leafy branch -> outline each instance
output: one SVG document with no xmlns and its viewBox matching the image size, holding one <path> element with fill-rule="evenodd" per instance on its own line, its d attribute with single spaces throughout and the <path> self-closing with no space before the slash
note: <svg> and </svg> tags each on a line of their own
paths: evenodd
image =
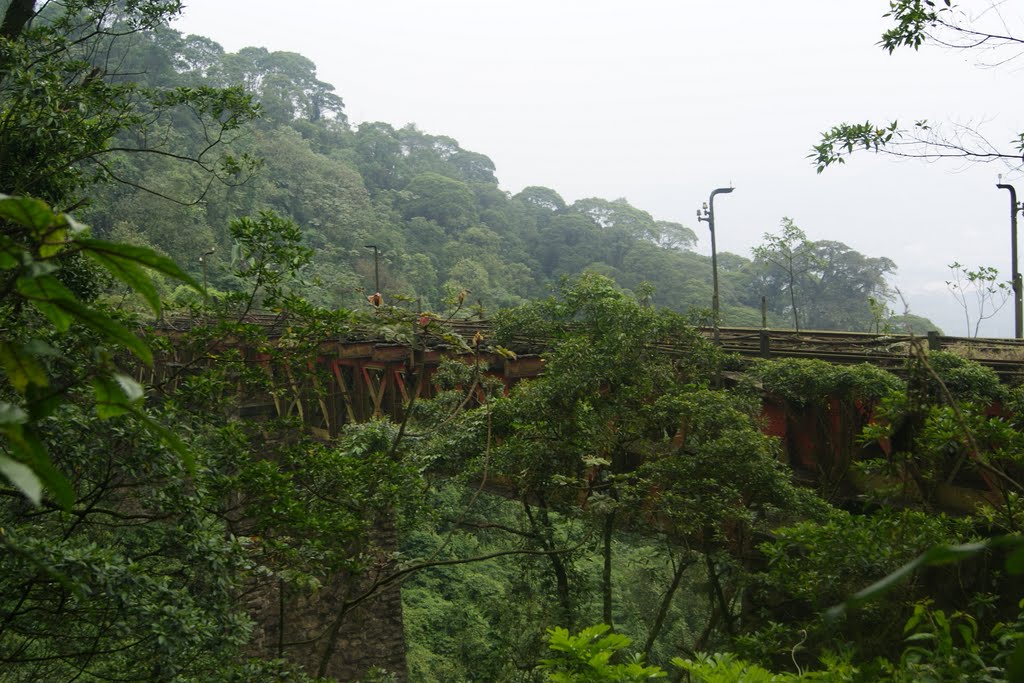
<svg viewBox="0 0 1024 683">
<path fill-rule="evenodd" d="M 60 353 L 47 339 L 53 334 L 64 335 L 77 324 L 99 338 L 95 365 L 80 382 L 91 387 L 92 400 L 100 420 L 129 415 L 158 436 L 192 466 L 192 456 L 179 437 L 147 417 L 143 410 L 144 390 L 132 377 L 118 369 L 113 359 L 118 350 L 128 351 L 147 366 L 153 363 L 152 349 L 124 324 L 97 305 L 84 302 L 59 279 L 62 258 L 80 253 L 106 270 L 113 277 L 140 294 L 157 316 L 162 306 L 149 271 L 160 273 L 201 291 L 201 287 L 171 260 L 149 249 L 90 238 L 88 230 L 67 214 L 56 213 L 44 202 L 35 198 L 0 196 L 0 270 L 7 284 L 0 292 L 0 309 L 14 315 L 29 306 L 49 322 L 49 329 L 33 329 L 26 334 L 10 329 L 0 330 L 0 369 L 15 395 L 0 395 L 0 472 L 37 506 L 46 488 L 64 508 L 73 504 L 73 491 L 65 476 L 54 468 L 41 439 L 41 423 L 72 397 L 73 385 L 50 391 L 49 361 Z"/>
</svg>

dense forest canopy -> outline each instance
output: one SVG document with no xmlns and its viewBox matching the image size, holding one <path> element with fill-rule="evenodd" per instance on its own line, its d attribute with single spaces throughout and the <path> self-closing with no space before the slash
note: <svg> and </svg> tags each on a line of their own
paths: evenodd
<svg viewBox="0 0 1024 683">
<path fill-rule="evenodd" d="M 97 236 L 149 246 L 169 255 L 198 277 L 205 267 L 209 284 L 217 290 L 231 289 L 232 246 L 226 221 L 268 208 L 298 223 L 315 254 L 305 276 L 316 285 L 315 302 L 337 306 L 357 306 L 373 288 L 373 245 L 378 246 L 381 287 L 389 297 L 399 296 L 436 310 L 452 295 L 465 290 L 486 312 L 544 295 L 563 277 L 589 270 L 606 275 L 633 292 L 651 286 L 651 303 L 683 312 L 710 308 L 710 261 L 694 251 L 699 236 L 685 225 L 657 219 L 624 199 L 583 198 L 568 205 L 552 188 L 532 186 L 512 195 L 500 188 L 493 163 L 486 155 L 462 148 L 456 139 L 376 121 L 349 126 L 342 97 L 317 77 L 317 65 L 299 54 L 248 47 L 230 54 L 212 40 L 154 24 L 126 39 L 91 48 L 95 64 L 79 76 L 83 98 L 99 82 L 124 100 L 156 94 L 221 99 L 191 103 L 172 112 L 146 106 L 126 125 L 100 132 L 115 135 L 106 150 L 84 152 L 63 173 L 76 177 L 48 182 L 120 181 L 92 187 L 80 213 Z M 816 267 L 801 274 L 801 282 L 791 289 L 772 260 L 723 254 L 721 296 L 722 324 L 761 326 L 761 297 L 765 297 L 768 326 L 791 326 L 794 305 L 803 311 L 802 328 L 865 330 L 904 324 L 869 306 L 869 300 L 891 304 L 890 277 L 896 266 L 886 259 L 864 256 L 840 243 L 819 244 L 803 239 L 815 251 Z M 225 120 L 226 95 L 251 97 L 260 113 L 244 131 L 210 129 L 202 117 L 207 111 Z M 4 127 L 6 155 L 23 148 L 24 161 L 9 156 L 8 170 L 40 160 L 36 147 L 27 147 L 22 127 Z M 43 187 L 18 185 L 13 177 L 6 180 L 8 191 L 48 196 Z M 182 156 L 196 159 L 199 164 L 180 164 Z"/>
<path fill-rule="evenodd" d="M 696 234 L 618 199 L 585 198 L 569 204 L 550 188 L 533 186 L 513 196 L 499 189 L 492 162 L 449 138 L 380 123 L 348 126 L 342 100 L 302 56 L 249 47 L 231 55 L 209 40 L 166 29 L 177 2 L 82 0 L 46 3 L 11 1 L 0 26 L 0 475 L 0 681 L 277 681 L 348 680 L 621 682 L 665 679 L 667 669 L 695 681 L 1024 681 L 1024 629 L 1017 576 L 1023 572 L 1024 392 L 974 361 L 909 342 L 903 371 L 796 360 L 741 362 L 708 341 L 689 314 L 708 300 L 708 260 L 692 251 Z M 863 255 L 836 241 L 814 241 L 788 217 L 751 254 L 721 256 L 724 322 L 760 322 L 761 296 L 770 321 L 797 327 L 886 327 L 891 260 Z M 349 422 L 318 439 L 306 427 L 303 407 L 341 399 L 322 389 L 330 377 L 317 363 L 323 341 L 368 334 L 414 352 L 401 370 L 413 389 L 392 416 Z M 409 659 L 391 670 L 341 671 L 356 613 L 402 585 Z M 540 354 L 541 375 L 506 384 L 489 372 L 492 356 L 518 361 L 517 350 Z M 468 314 L 491 316 L 492 326 L 467 339 L 451 332 L 451 319 Z M 141 321 L 169 309 L 192 322 L 163 337 Z M 451 355 L 428 379 L 424 349 L 429 342 Z M 768 433 L 767 409 L 800 436 L 784 441 Z M 247 315 L 259 308 L 276 316 L 274 335 Z M 379 252 L 382 300 L 369 293 Z M 818 459 L 803 459 L 809 439 Z"/>
</svg>

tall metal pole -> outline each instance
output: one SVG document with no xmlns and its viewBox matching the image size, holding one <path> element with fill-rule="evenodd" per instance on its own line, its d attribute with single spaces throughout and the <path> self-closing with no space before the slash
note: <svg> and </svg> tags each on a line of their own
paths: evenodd
<svg viewBox="0 0 1024 683">
<path fill-rule="evenodd" d="M 367 248 L 372 248 L 374 251 L 375 277 L 375 293 L 380 293 L 379 264 L 379 251 L 377 245 L 363 245 Z"/>
<path fill-rule="evenodd" d="M 733 192 L 734 188 L 716 188 L 710 193 L 709 202 L 704 206 L 702 215 L 701 209 L 697 211 L 698 221 L 708 221 L 711 239 L 713 287 L 712 307 L 713 325 L 713 340 L 716 345 L 720 344 L 719 323 L 719 291 L 716 241 L 714 215 L 714 199 L 716 195 L 729 193 Z"/>
<path fill-rule="evenodd" d="M 997 183 L 996 188 L 1009 190 L 1010 196 L 1011 244 L 1011 269 L 1012 287 L 1014 295 L 1014 304 L 1015 338 L 1019 339 L 1024 338 L 1024 299 L 1022 299 L 1022 282 L 1018 264 L 1017 231 L 1017 213 L 1023 211 L 1024 207 L 1017 202 L 1015 188 L 1010 184 Z"/>
<path fill-rule="evenodd" d="M 208 290 L 208 274 L 207 257 L 211 255 L 216 251 L 213 247 L 198 258 L 202 266 L 203 280 L 203 287 L 204 301 L 208 301 L 209 297 Z"/>
</svg>

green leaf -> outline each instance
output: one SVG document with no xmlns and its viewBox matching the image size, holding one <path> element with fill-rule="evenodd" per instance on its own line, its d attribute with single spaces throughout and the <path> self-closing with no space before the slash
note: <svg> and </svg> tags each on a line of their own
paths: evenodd
<svg viewBox="0 0 1024 683">
<path fill-rule="evenodd" d="M 99 376 L 92 379 L 92 384 L 98 418 L 105 420 L 131 412 L 131 404 L 117 382 L 109 377 Z"/>
<path fill-rule="evenodd" d="M 140 410 L 135 409 L 133 413 L 150 433 L 157 437 L 183 460 L 189 472 L 194 474 L 196 470 L 196 460 L 192 451 L 176 433 L 151 418 Z"/>
<path fill-rule="evenodd" d="M 1020 547 L 1010 552 L 1007 556 L 1005 562 L 1005 567 L 1008 573 L 1012 575 L 1017 575 L 1024 574 L 1024 547 Z"/>
<path fill-rule="evenodd" d="M 48 380 L 45 371 L 35 358 L 20 345 L 12 342 L 0 342 L 0 363 L 3 367 L 12 386 L 20 393 L 24 393 L 30 384 L 37 386 L 47 386 Z"/>
<path fill-rule="evenodd" d="M 0 251 L 0 270 L 7 270 L 15 268 L 18 264 L 18 262 L 9 252 Z"/>
<path fill-rule="evenodd" d="M 150 277 L 133 261 L 110 255 L 109 253 L 91 250 L 86 250 L 86 254 L 102 266 L 112 275 L 134 291 L 142 295 L 156 315 L 160 313 L 161 303 L 157 289 Z"/>
<path fill-rule="evenodd" d="M 922 565 L 931 566 L 958 562 L 988 549 L 992 544 L 988 541 L 978 542 L 952 546 L 948 545 L 941 545 L 932 547 L 919 558 Z"/>
<path fill-rule="evenodd" d="M 51 345 L 44 341 L 36 338 L 26 341 L 24 347 L 28 352 L 35 356 L 39 356 L 56 357 L 60 356 L 60 352 Z"/>
<path fill-rule="evenodd" d="M 112 377 L 102 376 L 95 377 L 92 381 L 97 413 L 100 419 L 107 419 L 132 412 L 134 405 L 141 401 L 144 396 L 143 387 L 131 377 L 120 373 L 115 373 Z"/>
<path fill-rule="evenodd" d="M 55 302 L 63 300 L 75 300 L 74 295 L 57 279 L 49 275 L 43 275 L 36 277 L 25 276 L 17 279 L 16 286 L 19 293 L 30 301 L 43 315 L 47 317 L 57 330 L 62 333 L 68 330 L 72 321 L 72 316 Z"/>
<path fill-rule="evenodd" d="M 47 204 L 41 200 L 22 196 L 16 197 L 0 194 L 0 219 L 5 219 L 38 232 L 44 231 L 54 223 L 56 216 Z"/>
<path fill-rule="evenodd" d="M 74 501 L 74 492 L 69 482 L 52 464 L 46 452 L 44 445 L 30 425 L 24 426 L 15 424 L 0 429 L 7 438 L 9 443 L 21 462 L 29 467 L 34 474 L 42 483 L 44 489 L 48 491 L 60 505 L 66 509 L 70 508 Z"/>
<path fill-rule="evenodd" d="M 0 426 L 16 424 L 24 424 L 28 419 L 28 415 L 23 409 L 16 405 L 6 402 L 0 402 Z"/>
<path fill-rule="evenodd" d="M 30 422 L 37 422 L 53 414 L 56 410 L 65 400 L 65 396 L 63 392 L 59 391 L 54 391 L 49 389 L 29 386 L 26 396 L 27 400 L 25 407 L 28 411 Z"/>
<path fill-rule="evenodd" d="M 42 483 L 31 468 L 0 453 L 0 474 L 2 474 L 36 506 L 41 503 L 42 493 Z"/>
<path fill-rule="evenodd" d="M 122 373 L 116 373 L 112 376 L 130 402 L 134 403 L 141 400 L 144 396 L 144 389 L 142 385 L 130 376 Z"/>
<path fill-rule="evenodd" d="M 1012 545 L 1020 542 L 1020 537 L 1007 536 L 979 542 L 952 546 L 948 545 L 934 546 L 924 553 L 851 597 L 842 604 L 830 608 L 826 613 L 827 619 L 837 619 L 845 613 L 881 596 L 902 582 L 921 567 L 947 564 L 960 561 L 994 547 Z"/>
<path fill-rule="evenodd" d="M 74 491 L 70 483 L 61 472 L 56 469 L 46 455 L 44 448 L 34 435 L 28 435 L 28 439 L 35 442 L 34 450 L 38 453 L 31 465 L 32 469 L 42 482 L 45 490 L 50 494 L 59 505 L 65 509 L 70 509 L 74 502 Z"/>
<path fill-rule="evenodd" d="M 1007 680 L 1011 683 L 1024 683 L 1024 640 L 1018 640 L 1013 651 L 1008 659 L 1006 669 Z"/>
<path fill-rule="evenodd" d="M 79 302 L 70 291 L 55 278 L 49 275 L 34 278 L 28 277 L 19 278 L 16 283 L 19 292 L 33 303 L 43 314 L 47 316 L 59 331 L 67 331 L 72 318 L 101 334 L 105 339 L 119 344 L 131 351 L 148 365 L 152 365 L 152 351 L 145 343 L 125 327 L 108 316 Z"/>
<path fill-rule="evenodd" d="M 40 257 L 44 259 L 50 258 L 58 254 L 67 245 L 67 228 L 60 227 L 48 231 L 44 236 L 39 248 Z"/>
<path fill-rule="evenodd" d="M 108 316 L 84 305 L 75 300 L 73 301 L 60 301 L 56 304 L 70 314 L 81 323 L 99 333 L 108 340 L 121 345 L 128 349 L 147 365 L 152 365 L 153 361 L 152 350 L 138 337 L 125 327 Z"/>
<path fill-rule="evenodd" d="M 149 248 L 89 238 L 81 237 L 74 240 L 85 250 L 94 254 L 102 254 L 108 257 L 134 262 L 178 280 L 184 282 L 197 291 L 202 292 L 202 286 L 185 272 L 171 259 L 161 255 Z"/>
<path fill-rule="evenodd" d="M 75 295 L 59 280 L 51 274 L 55 271 L 52 264 L 35 264 L 43 267 L 39 269 L 32 269 L 28 275 L 18 278 L 16 282 L 16 287 L 19 293 L 23 296 L 33 301 L 40 300 L 47 301 L 70 300 L 76 299 Z"/>
</svg>

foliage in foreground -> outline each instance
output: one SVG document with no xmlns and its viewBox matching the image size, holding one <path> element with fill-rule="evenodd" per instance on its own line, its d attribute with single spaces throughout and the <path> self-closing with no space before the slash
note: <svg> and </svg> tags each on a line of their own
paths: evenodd
<svg viewBox="0 0 1024 683">
<path fill-rule="evenodd" d="M 1024 680 L 1024 653 L 1019 647 L 1024 640 L 1024 613 L 1014 620 L 996 623 L 988 633 L 981 633 L 976 619 L 963 611 L 950 613 L 919 602 L 903 628 L 901 652 L 895 660 L 878 659 L 858 665 L 851 662 L 849 653 L 824 653 L 816 669 L 802 669 L 796 659 L 799 643 L 791 650 L 795 672 L 776 672 L 730 653 L 700 654 L 690 658 L 674 658 L 671 664 L 697 683 L 792 683 L 815 681 L 835 683 L 895 683 L 969 681 L 984 683 L 1014 683 Z M 606 624 L 586 628 L 574 635 L 561 628 L 549 629 L 548 646 L 554 656 L 541 662 L 539 668 L 552 683 L 636 683 L 666 678 L 668 673 L 656 666 L 645 666 L 641 657 L 625 655 L 624 650 L 632 644 L 628 637 L 609 633 Z"/>
<path fill-rule="evenodd" d="M 609 632 L 610 627 L 604 624 L 585 628 L 574 636 L 561 627 L 548 630 L 548 646 L 554 656 L 541 662 L 541 669 L 547 671 L 548 679 L 554 683 L 638 683 L 668 677 L 659 667 L 645 666 L 641 657 L 628 657 L 626 662 L 612 662 L 612 658 L 631 645 L 631 641 L 627 636 Z"/>
<path fill-rule="evenodd" d="M 146 300 L 157 292 L 144 267 L 189 281 L 171 262 L 149 250 L 90 239 L 85 229 L 36 200 L 2 197 L 0 207 L 6 226 L 2 266 L 16 275 L 1 304 L 13 323 L 0 341 L 7 384 L 0 389 L 0 469 L 15 488 L 3 488 L 0 509 L 0 660 L 3 680 L 24 681 L 121 677 L 181 681 L 306 680 L 306 676 L 278 659 L 250 659 L 247 654 L 256 629 L 247 596 L 266 595 L 268 587 L 306 594 L 346 572 L 359 576 L 378 554 L 368 537 L 373 520 L 415 501 L 398 484 L 416 474 L 395 458 L 395 427 L 382 421 L 351 428 L 329 447 L 295 436 L 295 425 L 285 418 L 254 429 L 238 418 L 239 385 L 251 392 L 274 393 L 272 376 L 239 363 L 239 343 L 253 345 L 296 374 L 308 367 L 308 333 L 318 342 L 326 325 L 335 330 L 344 316 L 305 305 L 289 289 L 307 254 L 293 225 L 270 214 L 238 223 L 235 239 L 246 266 L 237 273 L 243 289 L 223 299 L 221 314 L 231 309 L 238 318 L 176 338 L 179 352 L 194 351 L 202 361 L 176 366 L 147 389 L 115 364 L 119 348 L 134 351 L 139 370 L 165 347 L 156 339 L 144 342 L 117 311 L 97 297 L 76 293 L 57 279 L 58 266 L 47 262 L 76 252 L 92 258 Z M 285 304 L 305 316 L 304 324 L 278 348 L 261 329 L 241 322 L 252 304 Z"/>
</svg>

